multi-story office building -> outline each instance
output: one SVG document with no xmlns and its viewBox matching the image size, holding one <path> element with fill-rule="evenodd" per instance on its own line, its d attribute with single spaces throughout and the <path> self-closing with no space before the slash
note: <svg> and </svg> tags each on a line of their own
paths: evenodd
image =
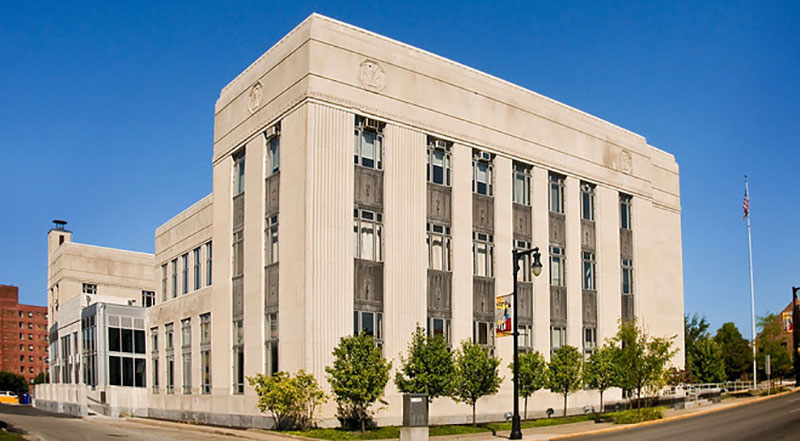
<svg viewBox="0 0 800 441">
<path fill-rule="evenodd" d="M 453 347 L 466 338 L 481 343 L 502 359 L 505 380 L 499 393 L 478 403 L 479 419 L 498 419 L 511 408 L 511 338 L 495 338 L 495 297 L 512 292 L 512 249 L 538 246 L 546 266 L 538 278 L 525 268 L 519 275 L 521 346 L 546 354 L 567 343 L 589 353 L 615 333 L 619 321 L 636 317 L 653 335 L 677 337 L 674 365 L 682 365 L 683 301 L 678 167 L 673 156 L 649 145 L 643 137 L 575 109 L 509 83 L 402 43 L 314 14 L 276 44 L 222 90 L 215 109 L 212 193 L 157 229 L 149 283 L 129 285 L 132 300 L 142 289 L 154 292 L 154 305 L 146 310 L 146 411 L 151 416 L 235 425 L 270 425 L 269 419 L 258 414 L 246 377 L 258 372 L 307 370 L 327 387 L 325 372 L 340 337 L 357 332 L 370 332 L 395 365 L 417 325 L 446 337 Z M 441 398 L 432 405 L 431 421 L 466 421 L 470 408 Z M 399 423 L 402 409 L 399 392 L 389 383 L 385 395 L 390 405 L 377 412 L 380 423 Z M 542 391 L 535 395 L 535 413 L 560 405 L 561 397 Z M 597 402 L 595 391 L 580 391 L 570 398 L 571 409 Z M 335 404 L 323 407 L 323 421 L 334 422 Z"/>
<path fill-rule="evenodd" d="M 19 304 L 18 286 L 0 285 L 0 329 L 2 329 L 2 343 L 0 347 L 0 370 L 16 373 L 24 377 L 29 383 L 33 383 L 35 377 L 41 373 L 47 372 L 48 366 L 47 348 L 48 344 L 47 319 L 47 309 L 42 306 Z"/>
</svg>

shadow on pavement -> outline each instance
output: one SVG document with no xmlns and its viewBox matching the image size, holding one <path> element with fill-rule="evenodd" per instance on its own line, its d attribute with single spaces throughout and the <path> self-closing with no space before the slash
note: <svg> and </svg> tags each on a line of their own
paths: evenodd
<svg viewBox="0 0 800 441">
<path fill-rule="evenodd" d="M 77 419 L 78 417 L 61 413 L 55 413 L 46 411 L 27 405 L 12 405 L 0 403 L 0 415 L 4 414 L 8 414 L 32 416 L 46 416 L 54 418 Z M 1 415 L 0 420 L 2 420 Z"/>
</svg>

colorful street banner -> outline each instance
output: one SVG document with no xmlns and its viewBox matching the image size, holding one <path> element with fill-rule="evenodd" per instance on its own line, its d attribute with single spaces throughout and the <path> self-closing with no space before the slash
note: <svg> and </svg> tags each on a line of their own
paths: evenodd
<svg viewBox="0 0 800 441">
<path fill-rule="evenodd" d="M 513 317 L 512 295 L 504 295 L 496 298 L 496 311 L 495 315 L 496 327 L 496 336 L 498 337 L 513 336 L 512 316 Z"/>
</svg>

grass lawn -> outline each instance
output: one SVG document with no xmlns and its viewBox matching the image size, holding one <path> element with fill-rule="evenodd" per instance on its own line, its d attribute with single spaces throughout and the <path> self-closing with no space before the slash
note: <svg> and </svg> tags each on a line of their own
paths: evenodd
<svg viewBox="0 0 800 441">
<path fill-rule="evenodd" d="M 0 430 L 0 441 L 25 441 L 24 437 L 16 433 L 8 432 L 4 430 Z"/>
</svg>

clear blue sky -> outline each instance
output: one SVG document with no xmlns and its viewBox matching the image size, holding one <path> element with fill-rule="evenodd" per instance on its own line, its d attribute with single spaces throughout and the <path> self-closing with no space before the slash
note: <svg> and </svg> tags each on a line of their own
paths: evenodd
<svg viewBox="0 0 800 441">
<path fill-rule="evenodd" d="M 0 6 L 0 283 L 19 285 L 22 302 L 46 304 L 46 234 L 52 218 L 66 219 L 78 242 L 152 252 L 156 227 L 211 191 L 212 108 L 221 88 L 309 14 L 315 11 L 427 50 L 510 81 L 644 135 L 649 143 L 674 154 L 680 166 L 686 311 L 708 315 L 714 329 L 731 320 L 749 337 L 749 292 L 746 230 L 742 218 L 743 174 L 750 174 L 757 313 L 780 310 L 789 302 L 792 284 L 800 285 L 800 144 L 800 24 L 800 1 L 658 2 L 658 9 L 643 2 L 498 2 L 491 7 L 464 2 L 207 2 L 187 2 L 97 2 L 19 2 Z"/>
</svg>

